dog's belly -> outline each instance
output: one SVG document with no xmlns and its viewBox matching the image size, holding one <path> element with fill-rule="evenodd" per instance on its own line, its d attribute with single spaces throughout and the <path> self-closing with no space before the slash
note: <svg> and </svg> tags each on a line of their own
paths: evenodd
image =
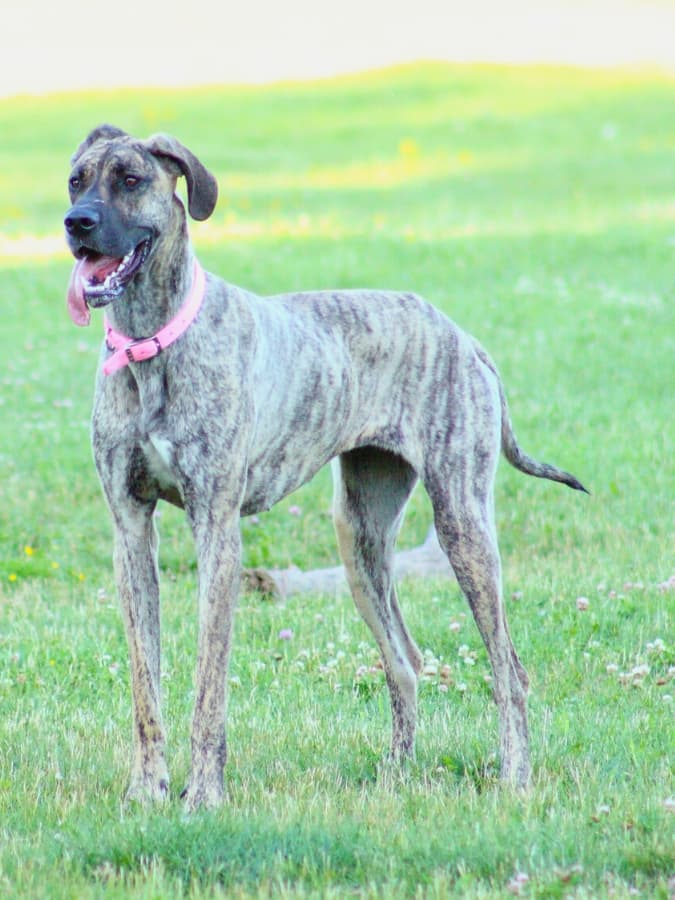
<svg viewBox="0 0 675 900">
<path fill-rule="evenodd" d="M 325 465 L 338 455 L 363 446 L 376 447 L 401 456 L 417 470 L 421 468 L 422 454 L 420 440 L 423 427 L 419 413 L 426 407 L 422 392 L 418 392 L 418 408 L 410 410 L 406 402 L 408 392 L 403 384 L 393 385 L 386 379 L 386 389 L 369 378 L 345 378 L 341 387 L 332 392 L 311 394 L 291 405 L 282 395 L 277 398 L 277 414 L 258 431 L 258 439 L 250 447 L 242 514 L 247 515 L 267 510 L 280 500 L 306 483 Z"/>
<path fill-rule="evenodd" d="M 248 468 L 246 489 L 241 512 L 244 516 L 269 510 L 273 506 L 280 500 L 310 480 L 337 452 L 324 451 L 320 454 L 313 453 L 309 459 L 298 459 L 298 465 L 290 465 L 282 461 L 288 458 L 285 451 L 281 456 L 272 453 L 266 454 L 258 460 L 256 464 Z"/>
<path fill-rule="evenodd" d="M 274 422 L 276 427 L 273 433 L 265 429 L 264 440 L 254 441 L 250 449 L 242 514 L 246 515 L 267 510 L 284 497 L 310 480 L 324 464 L 351 445 L 348 425 L 350 414 L 348 395 L 339 394 L 328 403 L 324 396 L 323 411 L 315 408 L 312 413 L 300 403 L 295 410 L 281 410 L 282 414 Z M 282 399 L 279 405 L 284 406 Z"/>
</svg>

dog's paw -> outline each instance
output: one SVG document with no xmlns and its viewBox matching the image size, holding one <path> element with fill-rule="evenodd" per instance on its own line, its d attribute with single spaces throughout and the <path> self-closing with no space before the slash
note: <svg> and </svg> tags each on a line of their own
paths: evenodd
<svg viewBox="0 0 675 900">
<path fill-rule="evenodd" d="M 191 779 L 190 783 L 186 787 L 181 794 L 185 812 L 189 814 L 200 810 L 215 809 L 222 805 L 224 793 L 223 789 L 222 780 L 220 783 L 216 780 L 199 780 Z"/>
<path fill-rule="evenodd" d="M 139 776 L 133 776 L 125 797 L 125 802 L 129 804 L 139 804 L 144 806 L 165 803 L 169 797 L 169 784 L 168 777 L 161 777 L 157 778 L 147 774 Z"/>
<path fill-rule="evenodd" d="M 509 755 L 502 755 L 500 771 L 500 780 L 503 785 L 511 788 L 517 791 L 525 791 L 530 787 L 531 771 L 528 749 L 522 749 L 517 753 L 513 752 Z"/>
</svg>

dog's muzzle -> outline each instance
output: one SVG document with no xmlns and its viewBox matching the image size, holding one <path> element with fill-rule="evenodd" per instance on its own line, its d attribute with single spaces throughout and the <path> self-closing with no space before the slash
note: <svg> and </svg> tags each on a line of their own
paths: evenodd
<svg viewBox="0 0 675 900">
<path fill-rule="evenodd" d="M 103 226 L 103 210 L 101 205 L 92 202 L 76 204 L 66 215 L 64 223 L 71 249 L 77 260 L 72 272 L 68 292 L 68 307 L 71 318 L 77 325 L 87 325 L 89 321 L 89 307 L 103 307 L 119 297 L 142 266 L 149 255 L 152 245 L 152 236 L 149 229 L 139 227 L 131 240 L 125 241 L 126 246 L 105 246 L 106 242 L 100 239 Z"/>
</svg>

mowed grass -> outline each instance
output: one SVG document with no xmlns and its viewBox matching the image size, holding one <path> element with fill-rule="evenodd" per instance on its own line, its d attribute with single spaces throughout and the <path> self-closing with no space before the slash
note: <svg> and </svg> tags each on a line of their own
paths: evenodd
<svg viewBox="0 0 675 900">
<path fill-rule="evenodd" d="M 0 893 L 7 897 L 492 896 L 668 897 L 673 889 L 673 442 L 675 201 L 673 191 L 675 82 L 662 76 L 561 70 L 422 66 L 321 83 L 249 88 L 64 95 L 0 101 L 0 282 L 2 293 L 0 400 Z M 122 806 L 129 761 L 130 709 L 126 648 L 111 578 L 111 529 L 90 458 L 88 423 L 101 323 L 79 332 L 66 316 L 64 296 L 70 267 L 60 236 L 70 155 L 89 129 L 105 120 L 143 136 L 163 129 L 181 138 L 219 178 L 222 198 L 212 219 L 191 229 L 205 267 L 260 292 L 326 287 L 378 286 L 420 291 L 481 340 L 500 366 L 520 441 L 529 452 L 573 471 L 593 492 L 589 498 L 500 467 L 497 506 L 509 619 L 515 642 L 531 676 L 532 790 L 516 797 L 497 784 L 497 734 L 485 653 L 458 589 L 444 582 L 404 582 L 399 590 L 409 624 L 429 662 L 421 687 L 417 760 L 400 772 L 380 765 L 389 741 L 388 701 L 372 640 L 347 597 L 300 597 L 281 604 L 245 596 L 240 604 L 231 672 L 226 805 L 221 811 L 184 818 L 178 796 L 187 776 L 196 630 L 196 570 L 189 532 L 176 510 L 161 510 L 165 716 L 169 738 L 172 799 L 162 811 Z M 336 562 L 330 515 L 330 478 L 325 472 L 269 513 L 243 523 L 246 564 L 312 567 Z M 414 496 L 400 541 L 407 547 L 422 539 L 431 519 L 422 490 Z"/>
</svg>

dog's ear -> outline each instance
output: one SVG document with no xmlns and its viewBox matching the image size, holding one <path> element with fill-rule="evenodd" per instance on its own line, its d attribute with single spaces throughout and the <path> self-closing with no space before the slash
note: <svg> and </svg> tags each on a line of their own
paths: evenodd
<svg viewBox="0 0 675 900">
<path fill-rule="evenodd" d="M 74 165 L 81 155 L 95 143 L 99 140 L 109 140 L 120 137 L 127 136 L 126 132 L 112 125 L 104 124 L 94 129 L 79 146 L 71 158 L 71 164 Z"/>
<path fill-rule="evenodd" d="M 192 218 L 196 220 L 205 220 L 211 215 L 216 205 L 218 194 L 218 188 L 216 179 L 187 148 L 175 139 L 167 135 L 157 134 L 145 141 L 144 146 L 156 157 L 166 159 L 177 165 L 180 173 L 186 177 L 188 196 L 188 210 Z"/>
</svg>

